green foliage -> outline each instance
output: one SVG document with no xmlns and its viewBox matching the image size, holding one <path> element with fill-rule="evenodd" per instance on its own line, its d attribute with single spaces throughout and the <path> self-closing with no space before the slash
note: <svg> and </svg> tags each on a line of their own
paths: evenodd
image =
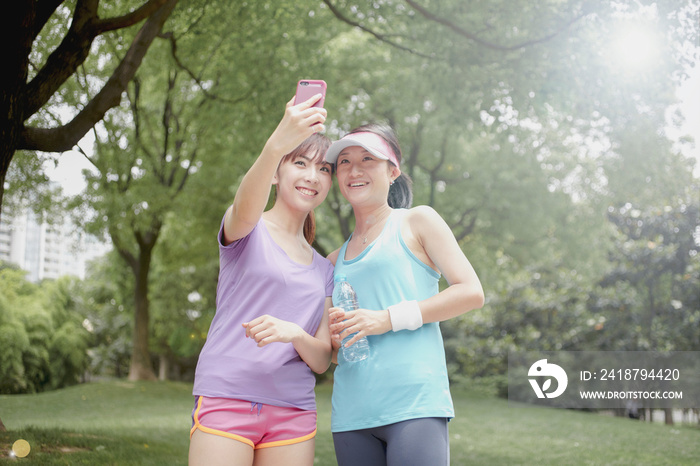
<svg viewBox="0 0 700 466">
<path fill-rule="evenodd" d="M 14 157 L 7 174 L 6 182 L 8 186 L 3 197 L 3 213 L 15 213 L 24 208 L 30 208 L 38 215 L 45 216 L 49 221 L 62 214 L 64 208 L 63 204 L 64 200 L 61 188 L 51 184 L 49 178 L 44 172 L 44 164 L 50 164 L 52 159 L 50 155 L 19 151 Z"/>
<path fill-rule="evenodd" d="M 31 302 L 23 306 L 23 311 L 19 317 L 28 336 L 29 342 L 23 353 L 23 363 L 25 370 L 25 381 L 30 392 L 53 388 L 55 380 L 52 376 L 52 365 L 62 363 L 61 359 L 53 360 L 53 352 L 50 344 L 54 330 L 55 320 L 48 309 L 38 306 L 36 302 Z M 82 374 L 79 369 L 76 376 Z M 54 386 L 66 386 L 61 383 Z"/>
<path fill-rule="evenodd" d="M 2 267 L 0 271 L 0 345 L 3 349 L 0 353 L 0 393 L 17 393 L 26 389 L 27 385 L 25 378 L 25 369 L 23 361 L 23 355 L 29 348 L 30 340 L 26 330 L 20 319 L 19 313 L 14 304 L 19 296 L 24 296 L 33 289 L 24 279 L 25 273 L 15 269 Z"/>
<path fill-rule="evenodd" d="M 504 282 L 502 289 L 491 290 L 489 301 L 484 309 L 471 312 L 443 326 L 451 376 L 455 381 L 465 376 L 471 378 L 503 376 L 507 373 L 508 352 L 531 351 L 576 351 L 597 349 L 597 335 L 601 327 L 588 308 L 587 279 L 562 265 L 539 265 L 510 276 L 510 280 Z"/>
<path fill-rule="evenodd" d="M 77 298 L 80 302 L 80 311 L 87 324 L 91 337 L 89 344 L 89 370 L 90 374 L 125 377 L 128 373 L 131 350 L 133 321 L 132 304 L 133 285 L 130 280 L 129 271 L 124 263 L 117 257 L 114 251 L 103 258 L 92 262 Z"/>
<path fill-rule="evenodd" d="M 88 334 L 82 326 L 74 305 L 65 298 L 75 291 L 74 282 L 64 279 L 54 282 L 44 282 L 40 288 L 26 281 L 24 273 L 10 268 L 2 268 L 0 272 L 0 343 L 3 349 L 0 355 L 0 393 L 31 393 L 68 386 L 79 382 L 87 366 L 87 354 Z"/>
<path fill-rule="evenodd" d="M 53 386 L 56 388 L 75 384 L 79 382 L 79 378 L 87 366 L 87 340 L 85 335 L 77 332 L 75 327 L 69 323 L 67 323 L 56 329 L 50 341 L 49 350 L 51 354 L 51 378 Z"/>
<path fill-rule="evenodd" d="M 625 345 L 624 349 L 678 351 L 690 351 L 700 349 L 700 282 L 698 272 L 700 265 L 700 245 L 697 240 L 697 232 L 700 227 L 700 190 L 697 182 L 686 186 L 686 192 L 667 200 L 661 198 L 662 203 L 640 206 L 628 203 L 618 208 L 610 207 L 609 220 L 616 228 L 615 237 L 616 253 L 610 257 L 611 270 L 601 279 L 601 287 L 627 290 L 625 294 L 617 293 L 613 295 L 627 296 L 632 305 L 621 307 L 625 312 L 613 312 L 605 326 L 612 332 L 619 332 L 619 328 L 629 328 L 635 336 L 617 340 L 619 344 Z M 604 309 L 598 309 L 599 314 L 605 314 Z"/>
<path fill-rule="evenodd" d="M 686 1 L 593 3 L 578 1 L 415 2 L 456 27 L 430 18 L 403 1 L 362 4 L 341 0 L 331 2 L 340 14 L 366 30 L 341 22 L 324 2 L 236 2 L 195 0 L 179 3 L 159 40 L 151 48 L 120 108 L 114 110 L 96 130 L 101 147 L 92 157 L 99 173 L 88 176 L 89 190 L 72 205 L 90 232 L 110 231 L 118 244 L 134 256 L 147 234 L 158 235 L 149 266 L 151 353 L 169 359 L 187 377 L 214 313 L 218 262 L 215 234 L 239 182 L 279 120 L 299 78 L 324 78 L 328 83 L 328 135 L 333 138 L 366 121 L 385 121 L 396 128 L 404 154 L 404 169 L 414 180 L 415 204 L 430 204 L 446 219 L 479 274 L 488 297 L 485 308 L 443 324 L 452 379 L 503 375 L 507 351 L 526 349 L 700 349 L 697 183 L 692 162 L 676 151 L 665 134 L 667 109 L 675 103 L 674 91 L 697 56 L 697 9 Z M 127 371 L 135 287 L 128 269 L 114 257 L 83 284 L 82 292 L 53 295 L 55 319 L 81 324 L 59 309 L 79 308 L 90 329 L 91 372 L 124 375 Z M 78 74 L 64 85 L 58 104 L 76 108 L 125 52 L 134 31 L 120 31 L 99 42 Z M 662 40 L 655 66 L 633 72 L 616 63 L 610 51 L 615 36 L 634 15 L 651 12 L 650 25 Z M 335 250 L 352 230 L 352 211 L 335 188 L 317 212 L 317 246 L 326 253 Z M 30 343 L 54 335 L 62 326 L 37 318 L 43 308 L 24 301 L 25 316 L 8 314 L 3 325 L 22 326 Z M 68 23 L 67 10 L 60 9 L 41 34 L 31 60 L 41 64 Z M 36 371 L 22 375 L 30 385 L 42 385 L 48 359 L 45 350 L 16 350 Z M 41 182 L 39 159 L 16 159 L 17 190 Z M 15 275 L 7 275 L 0 284 L 9 287 L 5 306 L 38 292 Z M 127 10 L 133 2 L 101 3 L 105 18 Z M 25 345 L 19 333 L 12 348 Z M 55 118 L 43 110 L 40 118 Z"/>
<path fill-rule="evenodd" d="M 24 363 L 22 359 L 23 353 L 29 346 L 29 339 L 25 330 L 19 321 L 10 312 L 10 308 L 1 296 L 0 298 L 0 340 L 3 350 L 0 354 L 0 393 L 18 393 L 23 391 L 26 387 Z"/>
<path fill-rule="evenodd" d="M 167 355 L 180 364 L 193 367 L 206 338 L 207 332 L 216 307 L 215 301 L 218 270 L 218 249 L 216 245 L 216 231 L 208 231 L 201 225 L 193 225 L 188 222 L 174 222 L 169 222 L 163 233 L 163 242 L 157 251 L 153 274 L 152 312 L 155 343 L 154 352 Z"/>
</svg>

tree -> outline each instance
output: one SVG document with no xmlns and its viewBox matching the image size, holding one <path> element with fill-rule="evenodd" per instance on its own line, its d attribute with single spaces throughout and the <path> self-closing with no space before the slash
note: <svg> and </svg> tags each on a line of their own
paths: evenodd
<svg viewBox="0 0 700 466">
<path fill-rule="evenodd" d="M 92 231 L 107 230 L 115 249 L 131 270 L 134 281 L 134 331 L 131 364 L 128 376 L 130 380 L 142 380 L 155 379 L 149 352 L 149 314 L 150 310 L 149 283 L 153 253 L 172 203 L 183 191 L 197 155 L 197 140 L 201 135 L 201 127 L 194 124 L 192 119 L 183 115 L 185 111 L 196 113 L 199 105 L 175 106 L 176 95 L 188 86 L 179 81 L 179 73 L 166 69 L 164 79 L 156 79 L 165 89 L 155 89 L 149 97 L 141 94 L 142 79 L 136 76 L 130 89 L 127 110 L 114 113 L 103 120 L 106 137 L 97 136 L 96 152 L 92 160 L 99 173 L 88 175 L 89 187 L 83 201 L 89 201 L 91 208 L 96 210 L 98 216 L 90 222 Z M 161 95 L 164 101 L 158 105 L 153 97 Z M 193 96 L 185 96 L 183 100 L 197 99 Z"/>
<path fill-rule="evenodd" d="M 99 0 L 77 0 L 72 14 L 62 0 L 49 0 L 41 2 L 31 1 L 18 2 L 4 16 L 3 27 L 9 37 L 13 37 L 13 46 L 4 48 L 4 85 L 0 94 L 0 207 L 4 196 L 6 174 L 17 150 L 60 152 L 68 150 L 75 144 L 112 108 L 120 103 L 122 93 L 140 65 L 145 54 L 175 6 L 178 0 L 148 0 L 132 11 L 105 18 L 100 18 L 100 13 L 120 7 L 125 9 L 132 6 L 131 1 L 101 8 Z M 77 73 L 90 54 L 92 45 L 96 39 L 110 32 L 133 26 L 145 21 L 122 60 L 96 95 L 85 94 L 81 96 L 80 110 L 69 123 L 48 127 L 51 106 L 61 102 L 59 95 L 62 86 Z M 56 30 L 63 30 L 63 38 L 52 52 L 49 47 L 56 42 Z"/>
<path fill-rule="evenodd" d="M 154 282 L 171 285 L 174 278 L 192 275 L 174 268 L 171 277 L 152 277 L 157 246 L 164 231 L 179 228 L 171 224 L 186 224 L 184 245 L 190 246 L 200 240 L 187 237 L 200 229 L 192 225 L 208 212 L 214 212 L 219 219 L 225 208 L 211 210 L 222 198 L 231 203 L 231 176 L 237 177 L 257 153 L 283 112 L 283 103 L 293 95 L 296 76 L 289 78 L 289 88 L 272 86 L 264 92 L 257 92 L 260 86 L 283 73 L 286 65 L 278 58 L 302 42 L 307 30 L 289 34 L 285 31 L 296 17 L 294 7 L 290 2 L 271 12 L 264 4 L 232 6 L 227 2 L 187 3 L 173 13 L 168 29 L 149 51 L 149 63 L 141 67 L 129 86 L 124 104 L 106 116 L 96 131 L 96 151 L 89 157 L 96 167 L 96 173 L 87 174 L 88 190 L 78 201 L 86 209 L 77 211 L 92 232 L 108 232 L 116 250 L 132 271 L 134 282 L 134 332 L 130 379 L 155 379 L 150 353 L 155 349 L 164 364 L 172 354 L 191 355 L 201 343 L 201 329 L 196 332 L 196 340 L 186 345 L 181 337 L 190 335 L 186 304 L 184 300 L 173 310 L 172 298 L 159 290 L 156 301 L 162 306 L 157 319 L 151 319 L 151 290 Z M 117 56 L 118 40 L 103 43 L 103 57 Z M 251 37 L 251 31 L 257 32 L 276 18 L 280 26 L 267 27 L 265 34 Z M 209 138 L 205 131 L 218 130 L 217 138 Z M 98 213 L 93 217 L 81 214 L 91 209 Z M 199 178 L 193 188 L 189 188 L 192 178 Z M 188 297 L 190 290 L 182 289 L 181 293 Z M 301 16 L 298 23 L 312 20 Z M 266 48 L 257 48 L 258 43 L 267 44 Z M 156 345 L 151 344 L 153 334 L 156 338 Z M 162 265 L 170 261 L 161 257 Z"/>
</svg>

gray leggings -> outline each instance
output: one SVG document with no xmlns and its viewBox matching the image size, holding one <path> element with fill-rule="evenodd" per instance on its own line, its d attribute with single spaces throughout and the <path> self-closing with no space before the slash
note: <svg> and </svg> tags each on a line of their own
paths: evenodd
<svg viewBox="0 0 700 466">
<path fill-rule="evenodd" d="M 333 438 L 338 466 L 408 466 L 412 465 L 421 466 L 449 466 L 449 445 L 448 420 L 444 418 L 419 418 L 379 427 L 352 431 L 333 433 Z"/>
</svg>

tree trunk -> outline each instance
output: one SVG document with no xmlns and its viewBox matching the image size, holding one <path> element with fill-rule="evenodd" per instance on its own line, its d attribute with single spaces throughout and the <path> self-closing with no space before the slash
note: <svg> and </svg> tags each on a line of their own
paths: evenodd
<svg viewBox="0 0 700 466">
<path fill-rule="evenodd" d="M 673 414 L 673 410 L 670 408 L 664 408 L 665 424 L 668 425 L 674 425 Z"/>
<path fill-rule="evenodd" d="M 3 146 L 0 149 L 0 221 L 2 217 L 1 212 L 2 201 L 3 203 L 5 181 L 7 172 L 9 169 L 9 164 L 12 158 L 15 150 L 9 147 Z M 1 127 L 3 123 L 0 123 Z"/>
<path fill-rule="evenodd" d="M 159 374 L 158 378 L 160 381 L 164 381 L 168 380 L 168 376 L 170 365 L 168 356 L 162 353 L 159 358 Z"/>
<path fill-rule="evenodd" d="M 134 268 L 135 280 L 135 304 L 134 327 L 132 355 L 130 368 L 128 380 L 157 380 L 152 364 L 149 351 L 149 299 L 148 280 L 153 248 L 155 244 L 155 239 L 147 242 L 139 241 L 139 258 Z M 157 238 L 157 235 L 147 235 L 153 238 Z"/>
<path fill-rule="evenodd" d="M 12 46 L 4 47 L 0 53 L 0 59 L 3 64 L 3 83 L 0 95 L 0 206 L 2 206 L 6 176 L 12 159 L 19 143 L 22 126 L 25 119 L 24 112 L 24 101 L 22 91 L 26 83 L 28 74 L 29 55 L 32 47 L 32 28 L 36 14 L 36 2 L 16 2 L 11 9 L 4 12 L 6 16 L 2 24 L 6 37 L 12 37 Z"/>
<path fill-rule="evenodd" d="M 0 420 L 0 432 L 5 432 L 7 430 L 3 423 L 1 419 Z"/>
</svg>

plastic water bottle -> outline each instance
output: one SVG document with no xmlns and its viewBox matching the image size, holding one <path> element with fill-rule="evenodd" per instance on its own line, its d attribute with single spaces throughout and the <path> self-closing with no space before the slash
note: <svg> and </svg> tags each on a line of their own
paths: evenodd
<svg viewBox="0 0 700 466">
<path fill-rule="evenodd" d="M 358 309 L 357 297 L 355 291 L 347 281 L 345 274 L 336 274 L 334 277 L 334 288 L 332 296 L 333 306 L 341 308 L 346 312 Z M 342 340 L 340 351 L 345 361 L 352 363 L 361 361 L 367 359 L 369 355 L 369 342 L 364 336 L 349 347 L 345 347 L 345 344 L 357 333 L 353 333 Z"/>
</svg>

